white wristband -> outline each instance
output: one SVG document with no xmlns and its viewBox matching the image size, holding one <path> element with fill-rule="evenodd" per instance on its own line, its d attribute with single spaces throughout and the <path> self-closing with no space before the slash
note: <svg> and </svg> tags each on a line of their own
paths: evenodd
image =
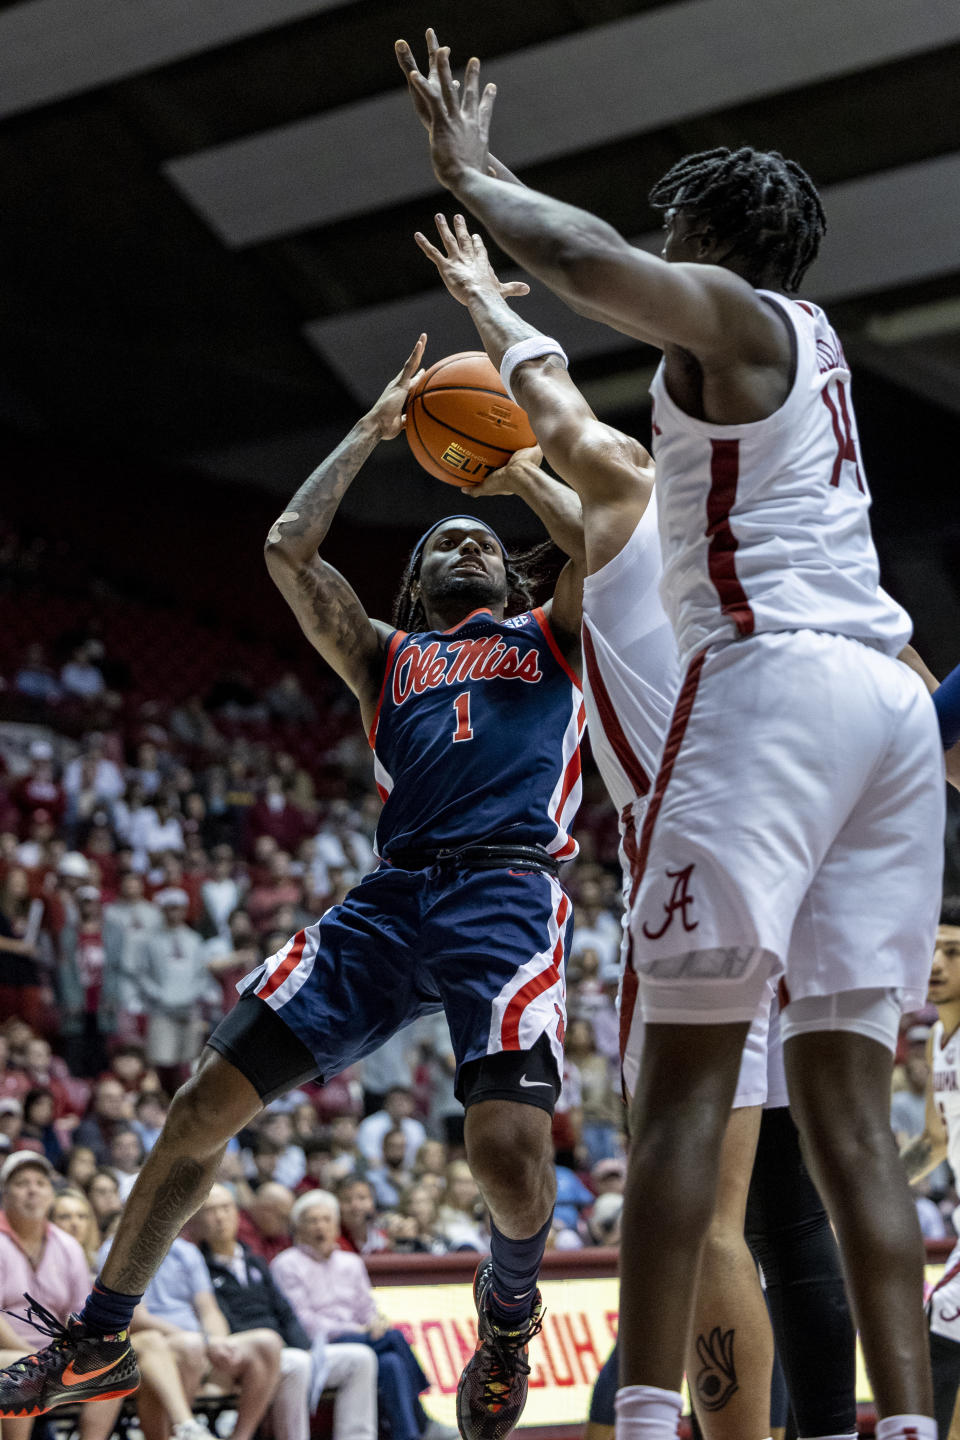
<svg viewBox="0 0 960 1440">
<path fill-rule="evenodd" d="M 518 365 L 536 359 L 555 354 L 562 359 L 565 369 L 568 365 L 568 357 L 558 342 L 550 337 L 538 334 L 524 339 L 511 346 L 503 355 L 500 366 L 500 375 L 507 393 L 514 402 L 519 404 L 511 387 L 511 379 Z"/>
</svg>

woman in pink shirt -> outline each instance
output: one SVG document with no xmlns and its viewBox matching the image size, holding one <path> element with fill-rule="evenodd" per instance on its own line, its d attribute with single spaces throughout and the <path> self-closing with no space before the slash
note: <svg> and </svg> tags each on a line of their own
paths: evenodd
<svg viewBox="0 0 960 1440">
<path fill-rule="evenodd" d="M 278 1255 L 271 1263 L 271 1272 L 312 1340 L 319 1337 L 329 1343 L 348 1342 L 369 1344 L 378 1355 L 378 1390 L 381 1413 L 390 1415 L 394 1440 L 438 1440 L 457 1433 L 429 1421 L 417 1397 L 430 1385 L 405 1338 L 378 1312 L 363 1259 L 338 1247 L 340 1228 L 339 1203 L 331 1193 L 312 1189 L 299 1197 L 290 1213 L 296 1245 Z"/>
</svg>

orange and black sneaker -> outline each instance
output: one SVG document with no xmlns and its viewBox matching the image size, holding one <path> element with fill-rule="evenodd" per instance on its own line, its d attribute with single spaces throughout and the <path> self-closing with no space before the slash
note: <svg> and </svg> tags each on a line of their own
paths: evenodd
<svg viewBox="0 0 960 1440">
<path fill-rule="evenodd" d="M 99 1401 L 123 1397 L 136 1391 L 141 1379 L 127 1329 L 106 1337 L 92 1333 L 76 1316 L 70 1316 L 65 1326 L 52 1313 L 26 1294 L 28 1305 L 26 1316 L 19 1316 L 53 1341 L 45 1349 L 22 1358 L 0 1371 L 0 1418 L 31 1417 L 41 1415 L 60 1404 Z"/>
<path fill-rule="evenodd" d="M 503 1440 L 518 1423 L 526 1403 L 529 1378 L 528 1343 L 542 1329 L 542 1302 L 539 1290 L 535 1293 L 532 1313 L 515 1326 L 506 1326 L 494 1321 L 490 1313 L 490 1293 L 492 1285 L 492 1261 L 488 1258 L 479 1264 L 474 1281 L 474 1299 L 478 1316 L 478 1346 L 460 1377 L 457 1393 L 457 1421 L 462 1440 Z"/>
</svg>

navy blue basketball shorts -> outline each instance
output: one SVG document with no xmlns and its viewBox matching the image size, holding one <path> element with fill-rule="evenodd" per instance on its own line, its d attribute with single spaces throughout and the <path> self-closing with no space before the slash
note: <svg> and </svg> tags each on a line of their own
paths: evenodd
<svg viewBox="0 0 960 1440">
<path fill-rule="evenodd" d="M 265 1103 L 311 1077 L 330 1078 L 377 1049 L 397 1031 L 420 1016 L 445 1010 L 457 1065 L 456 1094 L 466 1106 L 483 1099 L 506 1098 L 552 1111 L 560 1090 L 565 1022 L 565 960 L 572 920 L 572 904 L 557 879 L 543 871 L 509 867 L 474 869 L 444 866 L 407 870 L 383 864 L 316 921 L 240 981 L 241 999 L 212 1035 L 208 1043 L 247 1076 Z"/>
</svg>

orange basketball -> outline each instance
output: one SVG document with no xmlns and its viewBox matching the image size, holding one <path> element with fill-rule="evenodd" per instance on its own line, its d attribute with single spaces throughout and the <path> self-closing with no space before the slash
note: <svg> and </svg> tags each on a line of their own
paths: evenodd
<svg viewBox="0 0 960 1440">
<path fill-rule="evenodd" d="M 462 487 L 477 483 L 505 464 L 513 452 L 536 443 L 525 412 L 508 397 L 497 370 L 484 352 L 460 352 L 434 363 L 410 393 L 405 418 L 406 435 L 414 457 L 427 472 L 445 482 Z"/>
</svg>

